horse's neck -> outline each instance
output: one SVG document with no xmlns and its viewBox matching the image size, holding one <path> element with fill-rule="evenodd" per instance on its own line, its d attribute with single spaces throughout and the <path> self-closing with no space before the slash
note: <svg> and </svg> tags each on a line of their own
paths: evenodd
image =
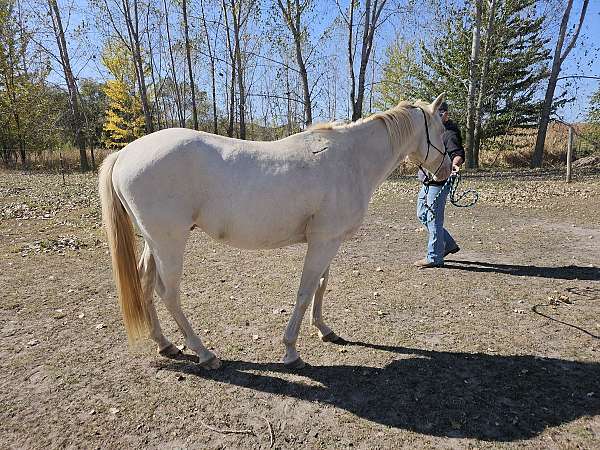
<svg viewBox="0 0 600 450">
<path fill-rule="evenodd" d="M 385 124 L 382 120 L 376 119 L 357 126 L 355 140 L 354 138 L 356 156 L 360 162 L 362 174 L 365 180 L 370 186 L 372 191 L 376 189 L 406 157 L 411 138 L 410 140 L 398 146 L 392 146 L 390 140 L 387 128 Z"/>
</svg>

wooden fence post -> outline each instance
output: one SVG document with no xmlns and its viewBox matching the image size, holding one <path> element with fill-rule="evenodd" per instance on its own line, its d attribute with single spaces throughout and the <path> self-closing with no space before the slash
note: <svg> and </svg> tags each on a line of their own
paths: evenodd
<svg viewBox="0 0 600 450">
<path fill-rule="evenodd" d="M 571 178 L 572 155 L 573 145 L 573 127 L 569 125 L 568 139 L 568 143 L 566 159 L 567 170 L 566 173 L 566 182 L 570 184 Z"/>
<path fill-rule="evenodd" d="M 60 169 L 62 176 L 62 180 L 64 186 L 65 183 L 65 172 L 63 160 L 62 154 L 63 153 L 59 152 Z"/>
</svg>

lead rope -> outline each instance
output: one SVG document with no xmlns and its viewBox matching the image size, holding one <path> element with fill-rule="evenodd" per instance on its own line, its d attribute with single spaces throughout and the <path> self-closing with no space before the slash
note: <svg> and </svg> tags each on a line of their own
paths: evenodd
<svg viewBox="0 0 600 450">
<path fill-rule="evenodd" d="M 434 220 L 435 216 L 434 208 L 439 196 L 448 185 L 450 190 L 449 192 L 450 202 L 453 206 L 465 208 L 474 206 L 477 203 L 479 196 L 478 192 L 473 189 L 468 189 L 459 194 L 458 193 L 458 189 L 461 179 L 461 174 L 457 172 L 450 175 L 438 193 L 434 198 L 431 205 L 427 204 L 427 197 L 429 189 L 429 185 L 425 184 L 425 201 L 424 206 L 426 210 L 423 214 L 419 216 L 419 220 L 425 225 Z M 469 195 L 471 195 L 471 200 L 466 203 L 460 204 L 461 201 Z"/>
</svg>

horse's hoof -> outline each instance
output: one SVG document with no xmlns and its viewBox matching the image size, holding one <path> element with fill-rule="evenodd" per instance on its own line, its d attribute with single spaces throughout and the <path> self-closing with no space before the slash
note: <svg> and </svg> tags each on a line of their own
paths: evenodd
<svg viewBox="0 0 600 450">
<path fill-rule="evenodd" d="M 211 355 L 213 356 L 203 362 L 199 362 L 198 365 L 203 368 L 209 370 L 213 370 L 218 369 L 220 368 L 222 364 L 220 360 L 214 355 Z"/>
<path fill-rule="evenodd" d="M 159 355 L 163 356 L 164 357 L 172 359 L 176 358 L 181 355 L 182 355 L 182 351 L 175 346 L 174 344 L 170 344 L 170 345 L 161 350 L 158 351 Z"/>
<path fill-rule="evenodd" d="M 288 369 L 296 370 L 304 368 L 306 365 L 304 361 L 299 357 L 298 358 L 290 362 L 284 363 L 284 366 Z"/>
<path fill-rule="evenodd" d="M 337 335 L 332 331 L 326 335 L 322 336 L 321 339 L 324 342 L 329 342 L 334 343 L 340 345 L 346 345 L 347 341 Z"/>
</svg>

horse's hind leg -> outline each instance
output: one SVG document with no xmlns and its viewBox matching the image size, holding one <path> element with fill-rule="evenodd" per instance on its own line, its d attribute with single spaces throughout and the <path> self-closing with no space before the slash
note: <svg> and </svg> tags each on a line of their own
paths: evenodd
<svg viewBox="0 0 600 450">
<path fill-rule="evenodd" d="M 286 348 L 286 352 L 284 358 L 284 364 L 289 367 L 301 367 L 303 363 L 296 349 L 296 343 L 303 317 L 307 308 L 314 296 L 319 286 L 319 282 L 328 268 L 340 245 L 341 241 L 336 239 L 329 241 L 309 241 L 296 303 L 290 319 L 286 328 L 283 340 Z"/>
<path fill-rule="evenodd" d="M 206 368 L 215 369 L 221 366 L 220 360 L 204 346 L 201 340 L 191 327 L 180 306 L 180 294 L 179 290 L 183 264 L 183 255 L 188 233 L 180 239 L 173 239 L 167 242 L 162 242 L 158 245 L 153 245 L 152 249 L 154 254 L 157 266 L 158 278 L 156 284 L 156 289 L 158 294 L 162 299 L 171 315 L 184 335 L 185 341 L 187 346 L 198 355 L 198 362 Z"/>
<path fill-rule="evenodd" d="M 319 281 L 319 284 L 314 296 L 311 315 L 311 325 L 315 326 L 318 329 L 320 338 L 322 339 L 332 333 L 332 330 L 323 322 L 322 315 L 322 303 L 329 276 L 329 268 L 328 266 Z"/>
<path fill-rule="evenodd" d="M 315 326 L 318 330 L 319 336 L 323 342 L 345 343 L 345 341 L 334 333 L 324 322 L 322 316 L 322 305 L 323 299 L 326 289 L 329 276 L 329 266 L 325 271 L 320 280 L 319 285 L 315 293 L 312 305 L 311 318 L 311 325 Z"/>
<path fill-rule="evenodd" d="M 149 246 L 146 242 L 138 266 L 138 270 L 142 286 L 143 296 L 150 319 L 151 325 L 150 335 L 152 339 L 157 345 L 159 353 L 165 356 L 174 356 L 180 352 L 172 343 L 167 340 L 162 331 L 159 322 L 153 300 L 153 293 L 155 288 L 156 278 L 156 267 L 154 259 Z"/>
</svg>

